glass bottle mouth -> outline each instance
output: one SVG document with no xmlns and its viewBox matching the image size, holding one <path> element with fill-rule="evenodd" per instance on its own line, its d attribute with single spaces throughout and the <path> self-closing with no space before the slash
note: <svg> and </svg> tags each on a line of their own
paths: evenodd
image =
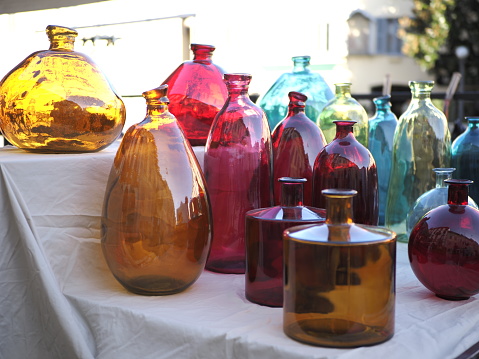
<svg viewBox="0 0 479 359">
<path fill-rule="evenodd" d="M 430 93 L 432 90 L 434 86 L 434 81 L 409 81 L 409 86 L 413 94 L 416 93 Z"/>
<path fill-rule="evenodd" d="M 229 73 L 224 75 L 224 81 L 226 85 L 229 90 L 247 90 L 252 77 L 250 74 L 244 73 Z"/>
<path fill-rule="evenodd" d="M 377 106 L 381 106 L 390 105 L 390 101 L 391 97 L 390 95 L 385 95 L 383 96 L 377 97 L 373 99 L 373 101 Z"/>
<path fill-rule="evenodd" d="M 47 25 L 46 32 L 50 42 L 50 50 L 69 51 L 73 51 L 75 39 L 78 35 L 78 33 L 76 30 L 66 27 L 55 25 Z"/>
<path fill-rule="evenodd" d="M 153 105 L 168 104 L 169 100 L 167 96 L 168 85 L 164 84 L 154 89 L 143 92 L 142 95 L 146 100 L 148 104 Z"/>
<path fill-rule="evenodd" d="M 334 83 L 335 89 L 336 96 L 337 95 L 349 96 L 351 91 L 351 83 Z"/>
</svg>

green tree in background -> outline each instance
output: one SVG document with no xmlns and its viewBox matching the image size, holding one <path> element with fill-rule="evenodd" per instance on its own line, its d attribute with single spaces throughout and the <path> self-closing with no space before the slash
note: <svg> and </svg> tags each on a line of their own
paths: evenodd
<svg viewBox="0 0 479 359">
<path fill-rule="evenodd" d="M 458 71 L 459 67 L 458 60 L 455 54 L 456 47 L 463 45 L 469 49 L 469 55 L 466 61 L 466 68 L 465 81 L 466 85 L 479 85 L 479 0 L 414 0 L 413 18 L 402 18 L 400 36 L 404 42 L 403 52 L 407 55 L 414 58 L 422 67 L 435 75 L 438 84 L 448 85 L 453 72 Z"/>
</svg>

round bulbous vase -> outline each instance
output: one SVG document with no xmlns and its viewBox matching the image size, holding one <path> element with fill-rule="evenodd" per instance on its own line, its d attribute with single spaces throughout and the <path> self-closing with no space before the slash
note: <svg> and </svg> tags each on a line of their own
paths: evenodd
<svg viewBox="0 0 479 359">
<path fill-rule="evenodd" d="M 126 113 L 124 103 L 97 66 L 88 56 L 74 50 L 74 41 L 78 34 L 75 30 L 65 27 L 49 25 L 46 30 L 50 43 L 49 50 L 35 52 L 30 55 L 7 74 L 0 83 L 0 127 L 6 139 L 12 144 L 27 151 L 38 152 L 68 153 L 77 152 L 94 152 L 105 148 L 115 141 L 121 133 L 126 119 Z"/>
<path fill-rule="evenodd" d="M 479 292 L 479 211 L 467 205 L 468 192 L 467 187 L 473 181 L 465 180 L 450 179 L 445 181 L 449 186 L 448 191 L 448 204 L 440 206 L 430 211 L 416 224 L 409 237 L 408 252 L 411 267 L 418 280 L 428 289 L 441 298 L 449 300 L 465 300 Z"/>
</svg>

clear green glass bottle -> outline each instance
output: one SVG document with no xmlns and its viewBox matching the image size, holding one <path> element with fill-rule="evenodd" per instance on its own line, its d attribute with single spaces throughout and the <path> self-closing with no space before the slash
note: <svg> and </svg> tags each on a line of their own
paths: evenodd
<svg viewBox="0 0 479 359">
<path fill-rule="evenodd" d="M 400 116 L 393 143 L 393 154 L 386 210 L 385 225 L 397 233 L 399 241 L 408 242 L 406 225 L 407 215 L 418 197 L 435 186 L 436 181 L 433 169 L 449 167 L 451 155 L 451 137 L 445 115 L 437 108 L 433 104 L 430 97 L 431 91 L 434 85 L 434 81 L 409 81 L 412 94 L 412 99 L 406 111 Z"/>
<path fill-rule="evenodd" d="M 293 91 L 300 92 L 306 95 L 308 99 L 305 112 L 307 117 L 314 121 L 319 115 L 325 106 L 334 96 L 329 86 L 320 74 L 310 70 L 310 56 L 296 56 L 292 58 L 294 64 L 293 71 L 281 75 L 263 97 L 259 100 L 259 106 L 263 109 L 267 116 L 270 129 L 272 132 L 278 123 L 285 118 L 288 113 L 288 107 L 289 103 L 288 92 Z"/>
<path fill-rule="evenodd" d="M 351 83 L 337 83 L 335 86 L 335 97 L 331 99 L 317 118 L 316 122 L 323 132 L 327 142 L 330 143 L 334 138 L 336 134 L 336 127 L 333 121 L 355 121 L 354 134 L 357 140 L 363 145 L 367 147 L 368 145 L 369 119 L 366 111 L 362 105 L 355 99 L 351 95 Z"/>
</svg>

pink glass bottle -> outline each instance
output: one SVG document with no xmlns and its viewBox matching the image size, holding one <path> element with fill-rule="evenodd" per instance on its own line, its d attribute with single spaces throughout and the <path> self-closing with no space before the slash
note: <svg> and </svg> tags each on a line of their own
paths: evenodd
<svg viewBox="0 0 479 359">
<path fill-rule="evenodd" d="M 168 95 L 170 102 L 169 110 L 178 120 L 187 138 L 192 146 L 204 146 L 212 123 L 216 115 L 223 106 L 227 98 L 228 94 L 226 87 L 223 81 L 223 76 L 225 72 L 222 68 L 212 62 L 212 55 L 215 49 L 213 45 L 195 44 L 190 44 L 195 58 L 191 61 L 186 61 L 179 66 L 163 83 L 169 85 Z"/>
<path fill-rule="evenodd" d="M 312 204 L 314 207 L 325 208 L 325 197 L 320 194 L 322 190 L 331 188 L 346 189 L 355 189 L 359 194 L 353 198 L 353 219 L 356 224 L 377 225 L 379 216 L 379 208 L 377 171 L 375 161 L 373 157 L 367 148 L 357 141 L 353 133 L 353 127 L 356 121 L 333 121 L 336 125 L 336 135 L 332 142 L 325 146 L 316 159 L 313 172 L 313 199 Z"/>
<path fill-rule="evenodd" d="M 246 215 L 246 264 L 245 293 L 248 300 L 265 306 L 279 307 L 283 306 L 283 231 L 288 228 L 299 225 L 324 223 L 326 216 L 326 210 L 303 206 L 303 186 L 307 180 L 303 178 L 295 178 L 283 177 L 278 180 L 282 188 L 281 204 L 277 206 L 248 211 Z"/>
<path fill-rule="evenodd" d="M 408 248 L 409 260 L 413 271 L 421 283 L 440 298 L 451 300 L 462 300 L 479 293 L 479 210 L 468 206 L 468 186 L 473 182 L 469 180 L 449 179 L 444 181 L 448 186 L 448 204 L 442 205 L 426 213 L 413 229 L 409 237 Z"/>
<path fill-rule="evenodd" d="M 225 74 L 224 78 L 229 94 L 227 101 L 214 120 L 205 148 L 204 163 L 204 170 L 211 202 L 213 217 L 213 239 L 210 255 L 206 266 L 209 270 L 226 273 L 245 273 L 245 218 L 246 212 L 253 209 L 269 207 L 272 205 L 272 153 L 271 138 L 266 117 L 263 111 L 251 101 L 248 95 L 248 87 L 251 80 L 251 74 Z"/>
<path fill-rule="evenodd" d="M 273 146 L 273 165 L 274 203 L 278 206 L 281 202 L 281 183 L 277 180 L 282 177 L 304 178 L 307 180 L 304 184 L 304 205 L 311 205 L 312 201 L 312 178 L 314 163 L 317 156 L 326 144 L 326 141 L 320 128 L 306 116 L 305 111 L 307 96 L 301 93 L 292 91 L 288 95 L 290 100 L 288 108 L 288 114 L 275 128 L 271 134 Z"/>
</svg>

